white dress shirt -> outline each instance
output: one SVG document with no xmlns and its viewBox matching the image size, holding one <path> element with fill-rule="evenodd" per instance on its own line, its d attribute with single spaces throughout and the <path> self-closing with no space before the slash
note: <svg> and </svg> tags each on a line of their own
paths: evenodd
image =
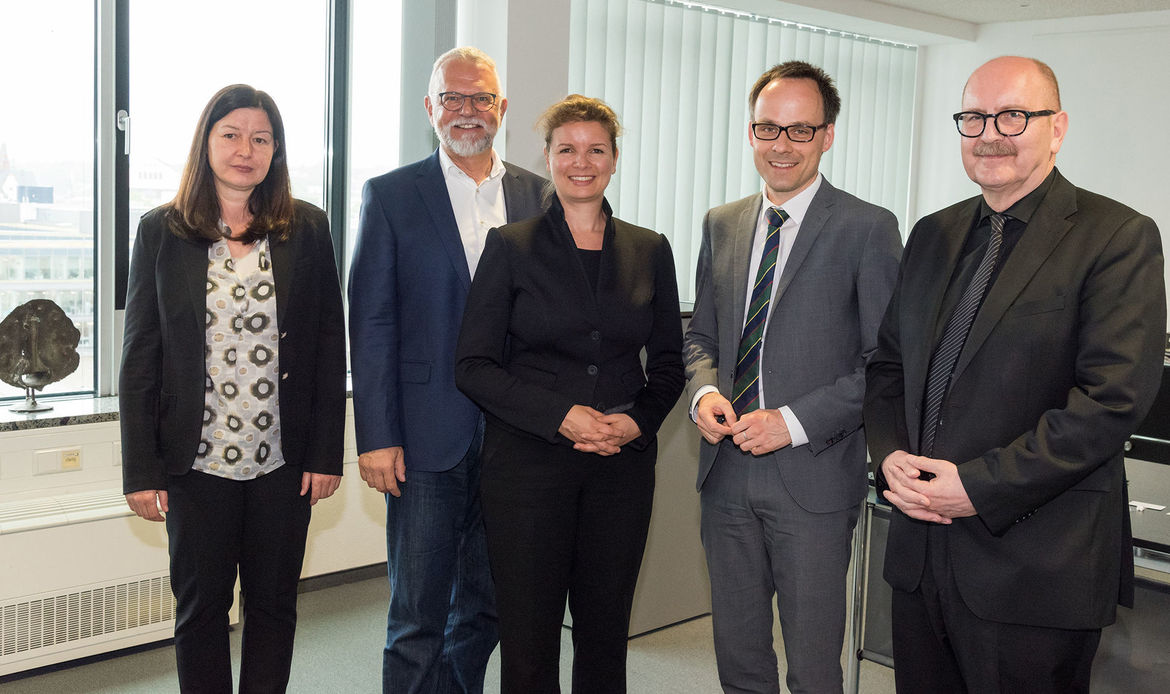
<svg viewBox="0 0 1170 694">
<path fill-rule="evenodd" d="M 762 194 L 762 201 L 754 233 L 744 307 L 751 304 L 751 296 L 763 252 L 768 229 L 766 214 L 769 207 L 777 207 L 784 210 L 790 218 L 781 226 L 777 261 L 761 350 L 767 350 L 767 331 L 774 305 L 775 293 L 787 261 L 811 202 L 824 178 L 818 173 L 817 177 L 809 186 L 782 205 L 776 205 L 768 199 L 766 188 Z M 804 445 L 808 443 L 807 433 L 789 406 L 785 404 L 778 407 L 788 428 L 792 446 Z M 719 390 L 714 386 L 709 385 L 698 389 L 691 403 L 691 415 L 693 420 L 698 402 L 704 394 Z M 765 397 L 765 370 L 761 368 L 759 374 L 759 406 L 762 410 L 768 407 Z"/>
<path fill-rule="evenodd" d="M 470 273 L 473 278 L 484 247 L 487 233 L 491 228 L 501 226 L 507 223 L 506 207 L 502 183 L 505 168 L 497 153 L 492 150 L 492 165 L 489 175 L 483 182 L 478 184 L 455 164 L 443 149 L 439 147 L 439 158 L 449 197 L 464 249 Z"/>
</svg>

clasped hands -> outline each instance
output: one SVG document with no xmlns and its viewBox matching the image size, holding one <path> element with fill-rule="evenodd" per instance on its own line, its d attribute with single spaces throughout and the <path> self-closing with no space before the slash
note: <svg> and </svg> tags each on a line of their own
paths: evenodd
<svg viewBox="0 0 1170 694">
<path fill-rule="evenodd" d="M 958 467 L 950 461 L 913 455 L 901 449 L 888 455 L 882 463 L 881 470 L 890 489 L 883 492 L 884 497 L 909 517 L 924 521 L 950 525 L 953 518 L 973 516 L 976 511 L 958 475 Z M 931 479 L 921 479 L 924 472 L 933 474 Z"/>
<path fill-rule="evenodd" d="M 696 423 L 704 438 L 711 444 L 716 444 L 725 437 L 732 436 L 732 442 L 745 452 L 759 456 L 782 448 L 791 444 L 791 436 L 787 424 L 779 410 L 767 409 L 754 410 L 737 418 L 731 403 L 720 393 L 713 391 L 702 396 L 696 407 Z"/>
<path fill-rule="evenodd" d="M 605 414 L 591 407 L 583 405 L 572 405 L 557 431 L 572 442 L 574 450 L 606 456 L 620 452 L 621 447 L 639 437 L 642 433 L 639 426 L 630 416 L 623 413 Z"/>
</svg>

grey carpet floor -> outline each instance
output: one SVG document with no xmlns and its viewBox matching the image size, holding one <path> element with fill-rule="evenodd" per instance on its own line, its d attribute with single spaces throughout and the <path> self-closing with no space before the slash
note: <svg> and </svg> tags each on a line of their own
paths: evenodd
<svg viewBox="0 0 1170 694">
<path fill-rule="evenodd" d="M 384 576 L 306 592 L 300 596 L 298 630 L 289 690 L 290 694 L 372 693 L 380 692 L 381 655 L 388 588 Z M 710 694 L 720 692 L 711 642 L 710 617 L 703 617 L 632 639 L 629 643 L 628 688 L 631 693 Z M 166 694 L 179 691 L 174 671 L 174 649 L 168 644 L 105 658 L 91 659 L 80 664 L 0 680 L 2 694 Z M 880 665 L 863 662 L 861 691 L 870 694 L 893 694 L 893 672 Z M 570 692 L 571 636 L 567 629 L 562 632 L 562 690 Z M 485 692 L 499 691 L 498 649 L 489 663 Z M 230 636 L 238 675 L 239 629 L 235 629 Z"/>
</svg>

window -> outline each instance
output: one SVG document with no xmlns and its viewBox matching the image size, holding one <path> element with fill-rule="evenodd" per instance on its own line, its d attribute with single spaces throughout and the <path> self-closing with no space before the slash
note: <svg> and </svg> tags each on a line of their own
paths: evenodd
<svg viewBox="0 0 1170 694">
<path fill-rule="evenodd" d="M 401 49 L 397 41 L 385 41 L 387 35 L 398 36 L 402 13 L 401 0 L 358 0 L 353 3 L 352 32 L 353 51 L 350 70 L 349 113 L 349 171 L 346 197 L 347 215 L 345 254 L 346 272 L 357 234 L 362 188 L 366 180 L 397 167 L 399 163 L 399 126 L 401 109 L 422 111 L 422 97 L 413 103 L 401 104 Z"/>
<path fill-rule="evenodd" d="M 81 331 L 81 365 L 69 379 L 47 386 L 41 395 L 113 392 L 120 355 L 120 323 L 116 315 L 119 271 L 124 281 L 130 246 L 140 215 L 174 196 L 201 109 L 218 89 L 232 83 L 246 82 L 273 95 L 285 122 L 293 195 L 327 209 L 342 256 L 353 247 L 362 182 L 398 165 L 399 76 L 402 0 L 263 0 L 178 3 L 149 0 L 42 0 L 6 5 L 0 63 L 7 66 L 5 88 L 13 107 L 0 110 L 0 320 L 17 306 L 34 298 L 51 298 L 63 308 Z M 120 108 L 129 112 L 129 157 L 123 153 L 124 134 L 112 142 L 113 112 Z M 0 401 L 22 398 L 21 392 L 0 383 Z"/>
<path fill-rule="evenodd" d="M 820 66 L 834 78 L 843 101 L 833 146 L 821 161 L 821 171 L 834 185 L 893 211 L 906 230 L 917 51 L 915 47 L 698 4 L 673 0 L 573 0 L 570 43 L 570 90 L 605 99 L 618 113 L 624 127 L 618 171 L 606 194 L 620 217 L 662 232 L 671 240 L 677 263 L 681 300 L 694 301 L 694 269 L 701 240 L 701 220 L 707 209 L 762 190 L 747 139 L 747 93 L 762 71 L 784 60 L 801 59 Z"/>
<path fill-rule="evenodd" d="M 94 382 L 94 156 L 94 47 L 95 21 L 93 12 L 77 12 L 77 0 L 45 0 L 5 4 L 3 38 L 0 42 L 0 65 L 5 65 L 5 107 L 0 109 L 0 320 L 20 305 L 37 298 L 56 301 L 81 331 L 79 368 L 65 379 L 46 388 L 45 393 L 90 391 Z M 16 397 L 19 393 L 6 384 L 0 384 L 0 397 Z"/>
<path fill-rule="evenodd" d="M 286 148 L 294 196 L 324 207 L 325 127 L 327 89 L 329 0 L 289 3 L 284 0 L 205 0 L 187 3 L 130 0 L 129 82 L 131 127 L 130 194 L 131 235 L 141 214 L 174 198 L 200 112 L 212 96 L 224 86 L 243 82 L 270 94 L 280 110 L 286 131 Z"/>
</svg>

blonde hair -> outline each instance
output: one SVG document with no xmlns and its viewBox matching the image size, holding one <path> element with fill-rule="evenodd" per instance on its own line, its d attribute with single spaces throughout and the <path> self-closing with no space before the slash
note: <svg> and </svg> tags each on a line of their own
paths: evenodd
<svg viewBox="0 0 1170 694">
<path fill-rule="evenodd" d="M 536 125 L 544 137 L 546 148 L 551 144 L 552 133 L 558 128 L 568 123 L 581 122 L 597 122 L 606 130 L 610 138 L 612 147 L 617 151 L 616 140 L 621 133 L 621 128 L 617 115 L 611 107 L 600 99 L 587 97 L 579 94 L 571 94 L 560 101 L 552 104 L 541 116 Z"/>
</svg>

